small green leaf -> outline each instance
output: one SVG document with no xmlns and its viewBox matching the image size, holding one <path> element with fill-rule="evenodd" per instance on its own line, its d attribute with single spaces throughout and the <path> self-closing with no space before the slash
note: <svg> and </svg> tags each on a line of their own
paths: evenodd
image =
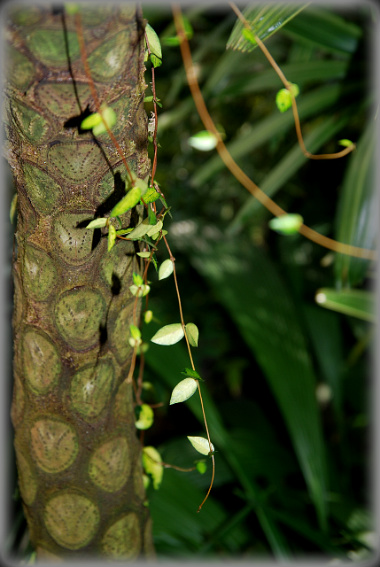
<svg viewBox="0 0 380 567">
<path fill-rule="evenodd" d="M 204 474 L 207 470 L 207 464 L 203 461 L 199 461 L 196 463 L 196 467 L 197 471 L 201 474 Z"/>
<path fill-rule="evenodd" d="M 143 252 L 137 252 L 137 255 L 143 258 L 149 258 L 151 253 L 149 251 L 145 251 Z"/>
<path fill-rule="evenodd" d="M 155 225 L 151 226 L 147 232 L 147 236 L 153 236 L 154 235 L 162 229 L 163 225 L 162 221 L 160 219 Z"/>
<path fill-rule="evenodd" d="M 280 112 L 284 112 L 292 107 L 292 97 L 290 91 L 286 88 L 281 89 L 277 92 L 276 99 L 276 104 Z M 297 97 L 299 93 L 299 88 L 297 84 L 291 83 L 289 85 L 294 97 Z"/>
<path fill-rule="evenodd" d="M 158 221 L 157 220 L 156 215 L 153 210 L 149 207 L 148 208 L 148 216 L 149 224 L 153 226 L 156 225 Z"/>
<path fill-rule="evenodd" d="M 133 283 L 137 286 L 142 285 L 144 282 L 143 278 L 140 274 L 133 272 L 132 276 L 133 280 Z"/>
<path fill-rule="evenodd" d="M 160 196 L 160 194 L 153 188 L 148 188 L 143 197 L 145 203 L 147 204 L 153 202 L 155 202 Z"/>
<path fill-rule="evenodd" d="M 130 228 L 125 228 L 127 229 L 123 229 L 117 230 L 117 235 L 120 236 L 125 236 L 129 234 L 134 229 Z"/>
<path fill-rule="evenodd" d="M 102 122 L 101 116 L 100 114 L 96 112 L 88 116 L 81 122 L 80 127 L 83 130 L 88 130 L 93 128 L 98 125 Z"/>
<path fill-rule="evenodd" d="M 376 303 L 374 294 L 368 290 L 346 289 L 339 290 L 327 288 L 320 288 L 316 294 L 315 299 L 318 304 L 326 308 L 342 313 L 346 315 L 353 316 L 366 321 L 375 322 L 376 320 Z"/>
<path fill-rule="evenodd" d="M 149 46 L 150 54 L 150 58 L 152 63 L 154 67 L 161 65 L 162 61 L 162 51 L 160 42 L 159 38 L 157 34 L 151 26 L 147 23 L 145 30 Z"/>
<path fill-rule="evenodd" d="M 116 124 L 117 118 L 115 111 L 110 107 L 106 107 L 102 110 L 102 114 L 104 122 L 102 121 L 98 124 L 93 127 L 93 132 L 94 136 L 98 136 L 108 131 L 104 123 L 105 122 L 110 130 Z"/>
<path fill-rule="evenodd" d="M 246 28 L 243 28 L 242 33 L 243 37 L 248 40 L 248 41 L 254 45 L 256 45 L 257 42 L 256 42 L 254 33 L 250 30 Z"/>
<path fill-rule="evenodd" d="M 107 223 L 108 218 L 99 218 L 91 221 L 86 227 L 86 229 L 90 229 L 101 228 L 105 227 Z"/>
<path fill-rule="evenodd" d="M 173 273 L 174 267 L 173 263 L 171 259 L 167 259 L 160 265 L 158 273 L 158 279 L 160 280 L 164 279 L 168 277 Z"/>
<path fill-rule="evenodd" d="M 349 147 L 353 145 L 354 145 L 353 142 L 348 139 L 342 139 L 338 141 L 338 145 L 339 144 L 345 147 Z"/>
<path fill-rule="evenodd" d="M 191 346 L 196 347 L 198 346 L 199 331 L 197 327 L 194 323 L 189 323 L 185 325 L 185 326 L 187 337 Z"/>
<path fill-rule="evenodd" d="M 132 324 L 130 324 L 130 331 L 133 338 L 137 339 L 141 338 L 141 333 L 140 329 L 136 326 Z"/>
<path fill-rule="evenodd" d="M 191 147 L 200 151 L 209 151 L 213 149 L 217 146 L 218 140 L 216 136 L 212 133 L 206 130 L 205 131 L 201 131 L 189 138 L 188 142 Z"/>
<path fill-rule="evenodd" d="M 152 477 L 154 489 L 158 489 L 161 483 L 163 475 L 163 470 L 162 459 L 159 453 L 155 448 L 151 446 L 143 447 L 142 460 L 144 469 L 146 473 Z"/>
<path fill-rule="evenodd" d="M 158 330 L 155 334 L 150 340 L 156 344 L 168 346 L 175 344 L 181 340 L 184 336 L 184 332 L 181 323 L 177 323 L 171 324 L 165 326 Z"/>
<path fill-rule="evenodd" d="M 200 453 L 204 455 L 209 455 L 210 451 L 210 445 L 207 439 L 200 437 L 195 437 L 187 436 L 188 439 L 195 449 Z M 215 450 L 213 445 L 211 443 L 211 453 Z"/>
<path fill-rule="evenodd" d="M 161 220 L 153 226 L 149 224 L 149 219 L 145 218 L 142 222 L 137 225 L 135 229 L 134 229 L 129 233 L 128 237 L 132 239 L 137 239 L 141 238 L 146 235 L 150 236 L 161 230 L 163 225 Z"/>
<path fill-rule="evenodd" d="M 140 286 L 135 285 L 131 285 L 129 288 L 131 294 L 137 297 L 143 297 L 147 295 L 150 291 L 150 286 L 148 285 L 138 285 Z"/>
<path fill-rule="evenodd" d="M 162 60 L 161 58 L 156 56 L 155 54 L 151 54 L 150 57 L 150 59 L 152 63 L 154 68 L 159 67 L 161 64 L 162 66 Z"/>
<path fill-rule="evenodd" d="M 268 224 L 271 229 L 281 234 L 286 235 L 296 234 L 303 223 L 303 219 L 301 215 L 297 214 L 284 214 L 270 220 Z"/>
<path fill-rule="evenodd" d="M 144 319 L 145 323 L 149 324 L 152 321 L 153 317 L 153 312 L 151 310 L 147 310 L 144 315 Z"/>
<path fill-rule="evenodd" d="M 195 378 L 195 379 L 203 381 L 200 375 L 194 370 L 190 368 L 185 368 L 185 370 L 180 373 L 183 374 L 183 375 Z"/>
<path fill-rule="evenodd" d="M 152 426 L 154 419 L 154 413 L 152 409 L 149 405 L 143 403 L 140 407 L 140 411 L 138 420 L 135 423 L 136 428 L 141 430 L 145 430 L 150 428 Z"/>
<path fill-rule="evenodd" d="M 113 247 L 115 245 L 116 237 L 116 230 L 113 225 L 110 225 L 109 228 L 108 235 L 108 239 L 107 248 L 109 252 Z"/>
<path fill-rule="evenodd" d="M 170 401 L 170 405 L 171 405 L 185 401 L 193 395 L 197 389 L 197 381 L 192 378 L 185 378 L 174 387 L 176 388 L 173 389 Z"/>
<path fill-rule="evenodd" d="M 140 200 L 141 196 L 141 189 L 138 187 L 132 187 L 128 192 L 112 209 L 110 215 L 111 217 L 115 217 L 120 215 L 126 212 L 136 206 Z"/>
</svg>

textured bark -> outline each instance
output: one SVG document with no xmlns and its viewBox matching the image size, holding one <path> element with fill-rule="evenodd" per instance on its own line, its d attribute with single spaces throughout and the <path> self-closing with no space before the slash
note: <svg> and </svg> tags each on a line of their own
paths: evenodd
<svg viewBox="0 0 380 567">
<path fill-rule="evenodd" d="M 119 241 L 109 254 L 104 229 L 94 231 L 83 228 L 94 216 L 105 216 L 124 193 L 125 171 L 120 158 L 106 133 L 96 143 L 90 134 L 78 131 L 79 117 L 88 105 L 95 110 L 81 60 L 73 16 L 64 16 L 62 10 L 45 7 L 9 9 L 7 32 L 9 45 L 6 93 L 8 160 L 12 168 L 18 195 L 18 205 L 14 271 L 15 297 L 14 330 L 14 365 L 15 379 L 12 409 L 20 490 L 32 541 L 40 556 L 72 558 L 90 556 L 131 559 L 153 553 L 149 514 L 144 502 L 141 462 L 141 448 L 136 436 L 131 383 L 126 382 L 131 356 L 128 340 L 134 300 L 129 291 L 133 271 L 139 271 L 134 245 Z M 142 177 L 148 173 L 147 140 L 147 120 L 143 105 L 144 77 L 142 21 L 134 6 L 126 4 L 116 7 L 83 7 L 82 18 L 88 60 L 101 102 L 105 101 L 116 110 L 118 121 L 114 131 L 132 170 Z M 123 216 L 124 227 L 138 222 L 137 210 Z"/>
</svg>

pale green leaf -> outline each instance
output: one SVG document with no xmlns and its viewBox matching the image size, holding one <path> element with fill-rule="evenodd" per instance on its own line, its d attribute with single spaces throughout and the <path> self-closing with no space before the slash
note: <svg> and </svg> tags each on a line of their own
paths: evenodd
<svg viewBox="0 0 380 567">
<path fill-rule="evenodd" d="M 187 337 L 191 346 L 196 347 L 198 346 L 199 331 L 197 327 L 194 323 L 189 323 L 185 325 Z"/>
<path fill-rule="evenodd" d="M 145 323 L 149 324 L 152 321 L 153 317 L 153 313 L 151 310 L 147 310 L 144 315 L 144 319 Z"/>
<path fill-rule="evenodd" d="M 215 135 L 211 132 L 204 130 L 206 131 L 201 131 L 196 134 L 188 139 L 188 142 L 190 146 L 200 151 L 209 151 L 213 149 L 217 146 L 218 141 Z"/>
<path fill-rule="evenodd" d="M 162 460 L 159 452 L 154 447 L 150 446 L 143 447 L 142 460 L 144 469 L 147 474 L 150 475 L 153 481 L 153 485 L 154 489 L 158 489 L 161 483 L 163 475 L 163 470 Z"/>
<path fill-rule="evenodd" d="M 136 326 L 132 324 L 130 324 L 130 330 L 132 337 L 136 339 L 141 338 L 141 333 L 140 329 Z"/>
<path fill-rule="evenodd" d="M 143 285 L 145 284 L 137 286 L 138 285 L 131 285 L 129 288 L 131 294 L 137 297 L 143 297 L 147 295 L 150 291 L 150 286 L 148 285 Z"/>
<path fill-rule="evenodd" d="M 354 145 L 352 141 L 348 139 L 342 139 L 338 141 L 338 145 L 339 144 L 345 147 L 349 147 L 353 145 Z"/>
<path fill-rule="evenodd" d="M 150 225 L 150 227 L 147 232 L 147 236 L 152 236 L 159 232 L 162 229 L 163 225 L 162 221 L 160 219 L 154 226 Z"/>
<path fill-rule="evenodd" d="M 129 233 L 128 238 L 135 239 L 141 238 L 146 235 L 150 236 L 161 230 L 163 225 L 162 221 L 158 221 L 155 225 L 151 225 L 148 218 L 145 218 L 142 222 L 137 225 L 135 229 L 134 229 Z"/>
<path fill-rule="evenodd" d="M 155 334 L 151 339 L 152 342 L 161 345 L 169 346 L 175 344 L 181 340 L 184 336 L 184 332 L 181 323 L 170 324 L 165 326 L 158 330 Z"/>
<path fill-rule="evenodd" d="M 195 449 L 200 453 L 204 455 L 209 455 L 210 451 L 210 445 L 207 439 L 200 437 L 195 437 L 187 436 L 188 439 L 194 448 Z M 213 445 L 211 443 L 211 451 L 215 450 Z"/>
<path fill-rule="evenodd" d="M 107 223 L 107 218 L 99 218 L 91 221 L 86 227 L 86 229 L 90 229 L 101 228 L 105 227 Z"/>
<path fill-rule="evenodd" d="M 186 378 L 178 383 L 173 390 L 170 401 L 170 405 L 171 405 L 185 401 L 193 395 L 197 389 L 197 381 L 192 378 Z"/>
<path fill-rule="evenodd" d="M 136 428 L 141 430 L 145 430 L 150 428 L 152 426 L 154 419 L 154 413 L 152 409 L 149 405 L 143 403 L 140 407 L 140 411 L 138 420 L 135 423 Z"/>
<path fill-rule="evenodd" d="M 145 28 L 145 30 L 149 46 L 150 53 L 162 60 L 162 51 L 160 41 L 158 36 L 154 29 L 148 24 L 147 24 Z"/>
<path fill-rule="evenodd" d="M 110 216 L 115 217 L 123 214 L 137 205 L 140 200 L 141 196 L 141 189 L 136 186 L 129 190 L 127 194 L 115 205 L 111 211 Z"/>
<path fill-rule="evenodd" d="M 288 235 L 294 234 L 298 232 L 300 227 L 303 223 L 303 219 L 301 215 L 297 214 L 285 214 L 278 217 L 271 219 L 268 224 L 271 229 L 281 234 Z"/>
<path fill-rule="evenodd" d="M 116 230 L 113 225 L 110 225 L 109 228 L 108 235 L 107 250 L 110 251 L 113 247 L 115 243 L 116 239 Z"/>
<path fill-rule="evenodd" d="M 173 262 L 171 259 L 167 259 L 161 264 L 159 268 L 158 275 L 159 281 L 168 277 L 173 273 L 174 267 Z"/>
<path fill-rule="evenodd" d="M 100 114 L 96 112 L 88 116 L 81 122 L 80 127 L 83 130 L 88 130 L 93 128 L 101 123 L 101 116 Z"/>
<path fill-rule="evenodd" d="M 117 118 L 115 111 L 111 107 L 107 107 L 102 110 L 102 114 L 104 122 L 102 121 L 98 124 L 93 127 L 93 132 L 94 136 L 98 136 L 108 131 L 104 123 L 105 122 L 110 130 L 116 124 Z"/>
<path fill-rule="evenodd" d="M 149 258 L 151 253 L 148 251 L 144 251 L 146 252 L 137 252 L 137 255 L 143 258 Z"/>
</svg>

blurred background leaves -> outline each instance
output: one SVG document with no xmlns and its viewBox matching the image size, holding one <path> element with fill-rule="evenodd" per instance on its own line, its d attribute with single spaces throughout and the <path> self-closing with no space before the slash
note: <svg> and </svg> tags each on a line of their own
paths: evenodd
<svg viewBox="0 0 380 567">
<path fill-rule="evenodd" d="M 157 553 L 164 557 L 270 558 L 315 557 L 361 559 L 370 557 L 376 534 L 370 510 L 371 488 L 367 479 L 370 465 L 369 425 L 370 351 L 372 328 L 368 322 L 339 307 L 326 310 L 314 300 L 319 289 L 359 293 L 363 299 L 359 307 L 368 314 L 373 308 L 371 262 L 335 255 L 297 235 L 281 236 L 268 229 L 270 214 L 241 187 L 224 166 L 215 151 L 196 151 L 191 138 L 204 130 L 188 90 L 178 47 L 163 44 L 163 64 L 156 74 L 156 90 L 163 105 L 158 122 L 159 159 L 156 175 L 173 213 L 168 237 L 174 254 L 186 321 L 192 320 L 200 329 L 199 348 L 193 350 L 196 367 L 205 382 L 202 389 L 211 437 L 217 451 L 215 487 L 200 514 L 195 513 L 208 488 L 211 466 L 204 475 L 166 470 L 160 490 L 148 492 Z M 301 214 L 308 225 L 326 235 L 363 247 L 374 247 L 376 198 L 373 184 L 374 118 L 373 99 L 369 79 L 368 46 L 377 16 L 369 5 L 343 10 L 308 6 L 298 11 L 265 42 L 288 79 L 301 87 L 297 100 L 306 147 L 315 154 L 340 151 L 338 141 L 343 137 L 357 142 L 357 150 L 342 160 L 307 161 L 298 147 L 291 110 L 281 114 L 274 103 L 282 84 L 258 48 L 249 53 L 233 48 L 236 17 L 227 6 L 194 5 L 183 10 L 193 33 L 190 43 L 197 74 L 209 111 L 234 159 L 255 182 L 289 212 Z M 155 426 L 145 433 L 145 442 L 158 447 L 164 461 L 188 468 L 197 458 L 185 435 L 204 435 L 200 403 L 195 395 L 184 404 L 168 405 L 170 394 L 188 363 L 185 345 L 180 343 L 172 347 L 149 346 L 145 378 L 154 384 L 155 400 L 165 402 L 156 412 Z M 172 280 L 157 281 L 153 272 L 150 305 L 158 322 L 143 327 L 146 341 L 161 326 L 179 319 Z M 146 5 L 144 15 L 162 39 L 175 34 L 170 10 Z M 268 16 L 265 22 L 268 30 L 277 23 Z M 164 250 L 158 260 L 167 259 Z"/>
</svg>

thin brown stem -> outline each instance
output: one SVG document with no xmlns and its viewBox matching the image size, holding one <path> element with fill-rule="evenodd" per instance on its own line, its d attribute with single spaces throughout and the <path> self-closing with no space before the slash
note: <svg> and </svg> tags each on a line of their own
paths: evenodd
<svg viewBox="0 0 380 567">
<path fill-rule="evenodd" d="M 327 159 L 337 159 L 342 157 L 353 151 L 356 145 L 352 144 L 340 152 L 325 154 L 311 154 L 306 148 L 303 138 L 300 123 L 296 100 L 291 88 L 291 83 L 286 78 L 284 74 L 270 53 L 265 45 L 257 35 L 253 32 L 252 27 L 238 8 L 234 3 L 230 2 L 230 5 L 232 9 L 243 24 L 245 28 L 252 32 L 257 44 L 269 62 L 284 85 L 290 92 L 292 103 L 292 109 L 294 118 L 297 137 L 300 147 L 303 153 L 307 158 L 316 160 Z"/>
<path fill-rule="evenodd" d="M 233 159 L 223 142 L 207 109 L 197 81 L 189 45 L 181 21 L 181 11 L 179 5 L 173 5 L 173 15 L 177 33 L 181 40 L 180 45 L 181 53 L 189 87 L 199 115 L 206 129 L 213 133 L 218 140 L 216 148 L 221 158 L 227 167 L 239 182 L 264 206 L 276 217 L 287 213 L 281 208 L 256 185 L 242 170 Z M 335 241 L 335 240 L 324 236 L 303 224 L 299 231 L 305 237 L 328 249 L 347 255 L 365 259 L 376 260 L 377 256 L 376 251 L 363 248 Z"/>
<path fill-rule="evenodd" d="M 175 286 L 178 302 L 180 317 L 181 324 L 184 332 L 184 336 L 186 341 L 188 352 L 191 364 L 193 370 L 195 370 L 195 367 L 192 356 L 190 344 L 187 336 L 185 323 L 184 321 L 182 305 L 180 293 L 177 278 L 175 264 L 175 259 L 172 253 L 166 238 L 165 236 L 162 236 L 169 254 L 169 256 L 173 264 L 173 275 Z"/>
</svg>

